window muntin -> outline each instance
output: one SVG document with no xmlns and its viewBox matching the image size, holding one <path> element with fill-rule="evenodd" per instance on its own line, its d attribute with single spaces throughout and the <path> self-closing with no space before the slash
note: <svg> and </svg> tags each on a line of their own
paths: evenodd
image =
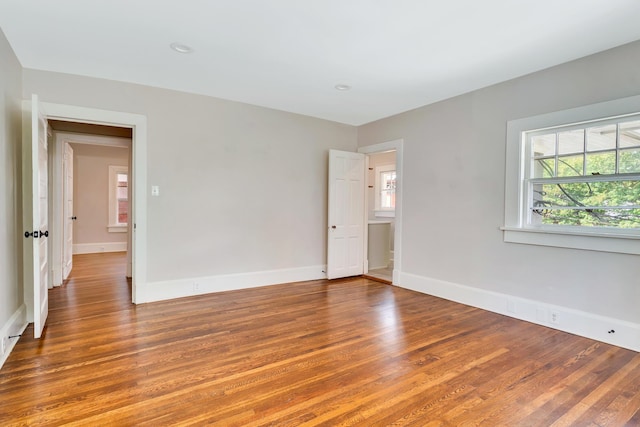
<svg viewBox="0 0 640 427">
<path fill-rule="evenodd" d="M 525 217 L 527 226 L 545 227 L 556 226 L 583 227 L 598 227 L 640 230 L 640 118 L 627 116 L 616 119 L 603 120 L 580 125 L 563 126 L 537 131 L 524 132 L 527 157 L 525 176 Z"/>
</svg>

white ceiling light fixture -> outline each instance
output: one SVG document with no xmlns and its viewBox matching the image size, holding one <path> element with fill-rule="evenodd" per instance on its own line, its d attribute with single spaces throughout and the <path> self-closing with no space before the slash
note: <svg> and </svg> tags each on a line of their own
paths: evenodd
<svg viewBox="0 0 640 427">
<path fill-rule="evenodd" d="M 336 90 L 341 91 L 347 91 L 351 89 L 351 86 L 346 84 L 337 84 L 334 86 Z"/>
<path fill-rule="evenodd" d="M 175 51 L 179 53 L 185 54 L 192 53 L 193 49 L 189 46 L 181 43 L 175 42 L 170 44 L 170 48 Z"/>
</svg>

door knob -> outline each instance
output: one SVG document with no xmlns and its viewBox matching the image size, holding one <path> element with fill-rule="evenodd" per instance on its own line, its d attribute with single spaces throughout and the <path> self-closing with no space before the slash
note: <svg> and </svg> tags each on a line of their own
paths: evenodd
<svg viewBox="0 0 640 427">
<path fill-rule="evenodd" d="M 336 229 L 337 227 L 334 225 L 331 226 L 332 229 Z"/>
<path fill-rule="evenodd" d="M 77 216 L 73 216 L 69 219 L 73 220 L 77 220 Z"/>
</svg>

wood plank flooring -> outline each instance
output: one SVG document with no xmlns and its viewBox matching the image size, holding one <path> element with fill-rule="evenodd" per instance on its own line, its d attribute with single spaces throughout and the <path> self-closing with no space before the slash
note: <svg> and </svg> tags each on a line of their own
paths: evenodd
<svg viewBox="0 0 640 427">
<path fill-rule="evenodd" d="M 385 426 L 640 426 L 640 354 L 631 351 L 362 278 L 287 284 L 132 306 L 129 286 L 124 278 L 125 258 L 123 254 L 76 255 L 72 276 L 65 286 L 50 291 L 50 316 L 42 340 L 34 340 L 29 326 L 0 372 L 0 425 L 156 426 L 179 425 L 255 426 L 340 425 Z"/>
</svg>

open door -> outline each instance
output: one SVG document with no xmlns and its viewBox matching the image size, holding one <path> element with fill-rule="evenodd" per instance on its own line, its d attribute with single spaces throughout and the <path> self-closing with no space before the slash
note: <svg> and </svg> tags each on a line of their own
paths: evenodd
<svg viewBox="0 0 640 427">
<path fill-rule="evenodd" d="M 77 218 L 74 216 L 73 203 L 74 198 L 73 187 L 74 184 L 73 179 L 73 150 L 69 143 L 64 143 L 63 173 L 63 224 L 64 232 L 63 255 L 63 280 L 67 279 L 72 269 L 73 253 L 73 221 Z"/>
<path fill-rule="evenodd" d="M 24 248 L 24 289 L 28 320 L 34 322 L 34 338 L 40 338 L 48 315 L 48 257 L 47 248 L 48 226 L 48 183 L 47 164 L 48 160 L 47 151 L 47 123 L 39 108 L 37 96 L 32 94 L 31 104 L 25 101 L 23 112 L 23 219 L 25 243 Z"/>
<path fill-rule="evenodd" d="M 358 153 L 329 150 L 328 216 L 328 239 L 327 278 L 332 279 L 360 275 L 364 273 L 364 235 L 365 227 L 364 214 L 365 192 L 364 186 L 365 172 L 365 155 Z"/>
</svg>

